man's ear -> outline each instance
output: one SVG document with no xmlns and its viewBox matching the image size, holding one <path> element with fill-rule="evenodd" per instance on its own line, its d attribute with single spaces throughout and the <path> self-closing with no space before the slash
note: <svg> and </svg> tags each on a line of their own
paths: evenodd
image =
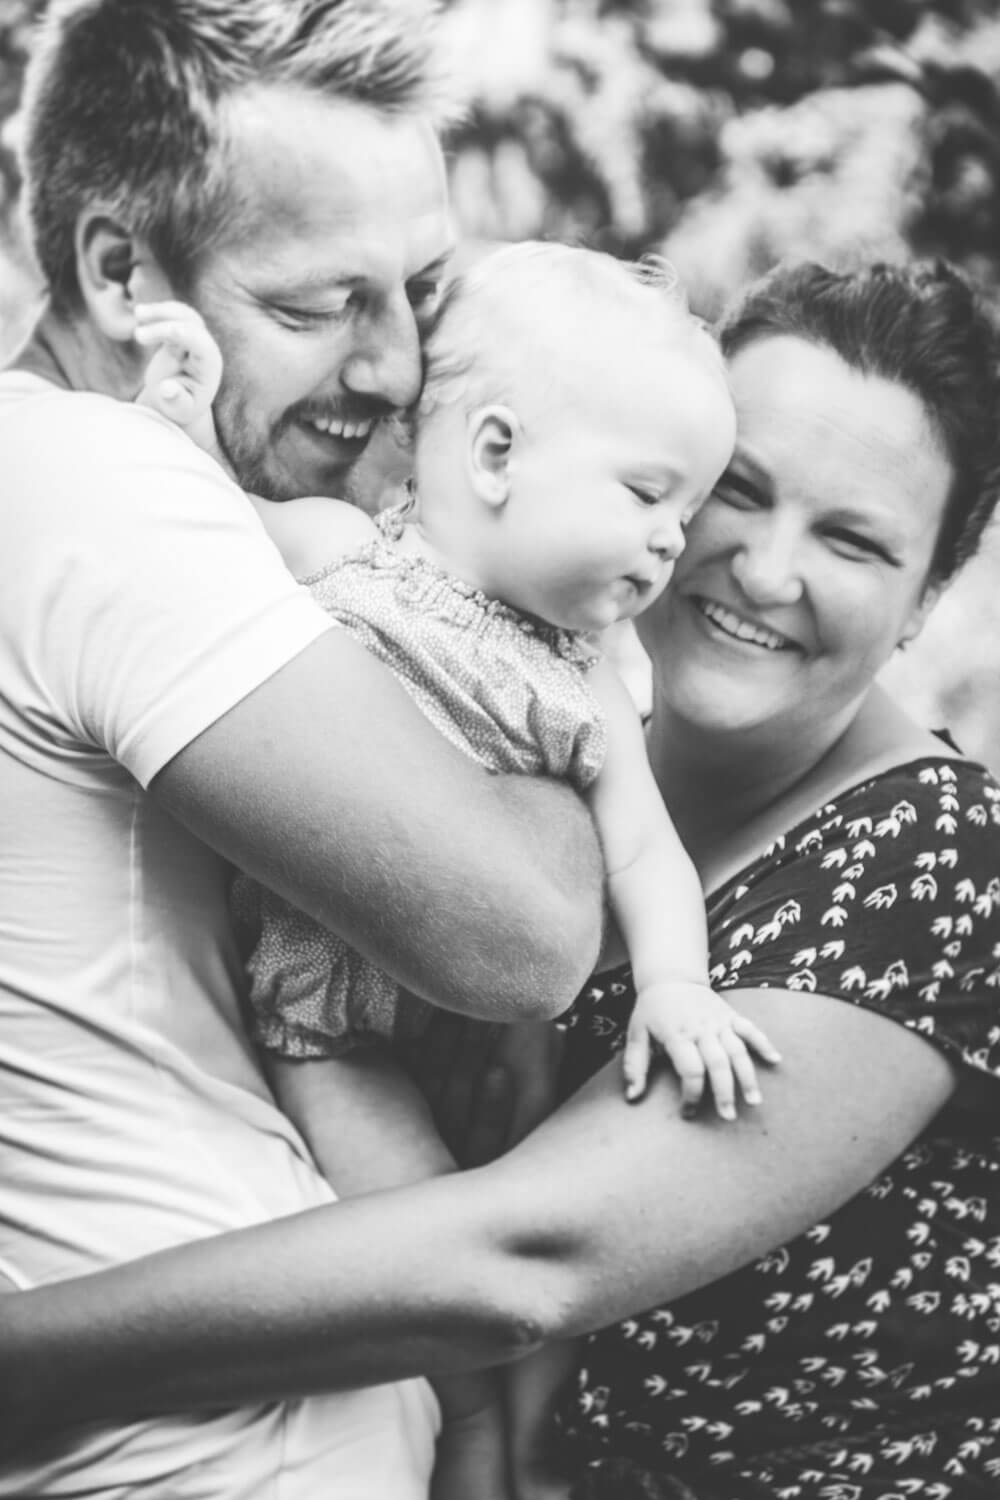
<svg viewBox="0 0 1000 1500">
<path fill-rule="evenodd" d="M 77 277 L 85 308 L 91 320 L 106 337 L 117 342 L 131 341 L 135 327 L 134 307 L 137 300 L 160 300 L 170 295 L 169 284 L 150 255 L 147 247 L 111 215 L 99 210 L 81 214 L 76 229 L 75 241 Z M 141 277 L 145 288 L 138 289 Z"/>
<path fill-rule="evenodd" d="M 507 406 L 493 404 L 475 409 L 468 419 L 467 459 L 471 481 L 476 492 L 487 504 L 497 507 L 504 505 L 509 497 L 510 488 L 512 451 L 521 427 L 516 414 Z"/>
</svg>

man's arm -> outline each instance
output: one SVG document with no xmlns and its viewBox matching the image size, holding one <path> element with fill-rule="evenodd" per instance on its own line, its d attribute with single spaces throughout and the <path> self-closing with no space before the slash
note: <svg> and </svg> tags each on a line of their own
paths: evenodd
<svg viewBox="0 0 1000 1500">
<path fill-rule="evenodd" d="M 630 1107 L 620 1097 L 617 1066 L 611 1065 L 509 1155 L 484 1168 L 205 1240 L 96 1275 L 0 1299 L 0 1432 L 10 1448 L 26 1431 L 64 1428 L 71 1420 L 229 1404 L 497 1363 L 526 1353 L 542 1341 L 575 1335 L 710 1283 L 818 1222 L 874 1179 L 932 1121 L 955 1087 L 952 1066 L 930 1043 L 883 1017 L 827 997 L 767 989 L 733 996 L 780 1046 L 787 1065 L 773 1076 L 763 1107 L 733 1124 L 683 1121 L 676 1082 L 658 1074 L 646 1102 Z"/>
<path fill-rule="evenodd" d="M 427 721 L 389 672 L 343 631 L 325 633 L 187 746 L 157 775 L 151 791 L 170 812 L 228 859 L 332 929 L 408 988 L 446 1008 L 491 1019 L 554 1017 L 569 1005 L 594 966 L 601 926 L 601 861 L 587 810 L 568 786 L 536 778 L 490 775 L 448 743 Z"/>
</svg>

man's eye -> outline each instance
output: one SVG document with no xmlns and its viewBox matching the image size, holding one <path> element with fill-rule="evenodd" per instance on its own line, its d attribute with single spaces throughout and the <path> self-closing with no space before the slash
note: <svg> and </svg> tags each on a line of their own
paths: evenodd
<svg viewBox="0 0 1000 1500">
<path fill-rule="evenodd" d="M 274 305 L 274 313 L 282 322 L 291 327 L 298 328 L 316 327 L 339 321 L 346 315 L 351 303 L 350 297 L 346 297 L 341 300 L 319 307 L 305 307 Z"/>
<path fill-rule="evenodd" d="M 413 310 L 422 313 L 433 311 L 440 299 L 442 288 L 442 281 L 434 279 L 413 281 L 407 285 L 407 297 Z"/>
<path fill-rule="evenodd" d="M 717 482 L 713 491 L 713 496 L 737 508 L 750 508 L 761 504 L 761 496 L 753 485 L 734 474 L 724 474 Z"/>
</svg>

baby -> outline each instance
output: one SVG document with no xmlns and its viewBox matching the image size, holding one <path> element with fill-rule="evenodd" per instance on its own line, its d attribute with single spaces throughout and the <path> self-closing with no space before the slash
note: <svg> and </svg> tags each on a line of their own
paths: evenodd
<svg viewBox="0 0 1000 1500">
<path fill-rule="evenodd" d="M 684 529 L 731 457 L 736 422 L 718 351 L 662 268 L 555 245 L 527 244 L 493 252 L 448 288 L 427 345 L 424 389 L 413 421 L 413 482 L 407 502 L 372 519 L 329 498 L 255 504 L 289 566 L 333 617 L 388 664 L 442 734 L 491 770 L 566 777 L 588 798 L 602 843 L 610 904 L 631 960 L 638 994 L 623 1055 L 627 1097 L 643 1094 L 653 1047 L 662 1047 L 681 1079 L 683 1104 L 693 1109 L 709 1080 L 720 1116 L 734 1118 L 736 1084 L 749 1104 L 760 1099 L 750 1048 L 769 1064 L 779 1058 L 766 1037 L 709 988 L 703 892 L 648 768 L 639 719 L 618 676 L 600 656 L 600 631 L 638 614 L 658 597 L 684 544 Z M 248 965 L 256 1038 L 270 1057 L 275 1091 L 340 1194 L 367 1191 L 447 1170 L 453 1165 L 407 1072 L 393 1060 L 393 1046 L 420 1034 L 432 1009 L 284 900 L 241 877 L 235 900 L 260 933 Z M 177 304 L 139 308 L 137 338 L 155 350 L 141 400 L 182 424 L 200 444 L 215 451 L 210 406 L 222 370 L 218 354 L 198 317 Z M 435 1495 L 503 1495 L 502 1463 L 496 1456 L 496 1416 L 463 1379 L 462 1396 L 487 1415 L 463 1426 L 463 1439 L 438 1467 Z"/>
</svg>

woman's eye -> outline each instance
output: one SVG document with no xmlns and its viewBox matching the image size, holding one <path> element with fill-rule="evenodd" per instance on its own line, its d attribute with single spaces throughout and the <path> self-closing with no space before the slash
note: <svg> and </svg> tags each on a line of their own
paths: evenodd
<svg viewBox="0 0 1000 1500">
<path fill-rule="evenodd" d="M 867 536 L 837 527 L 826 534 L 842 553 L 853 556 L 875 557 L 888 562 L 894 561 L 882 546 Z"/>
</svg>

